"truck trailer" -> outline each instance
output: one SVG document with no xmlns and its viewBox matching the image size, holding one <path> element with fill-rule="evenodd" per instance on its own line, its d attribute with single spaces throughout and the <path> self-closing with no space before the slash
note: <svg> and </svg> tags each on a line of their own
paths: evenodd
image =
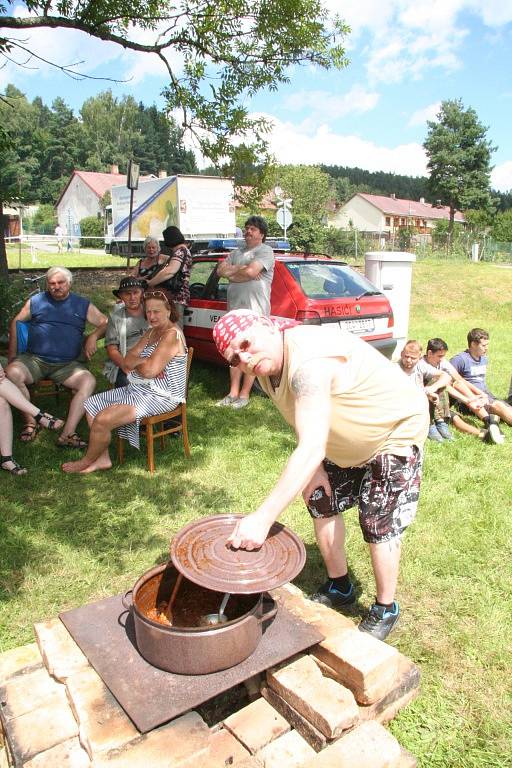
<svg viewBox="0 0 512 768">
<path fill-rule="evenodd" d="M 132 254 L 142 253 L 144 239 L 150 235 L 161 242 L 163 229 L 172 225 L 179 227 L 187 241 L 234 237 L 236 229 L 233 179 L 227 178 L 196 175 L 177 175 L 169 177 L 152 179 L 140 182 L 138 188 L 134 190 L 131 234 Z M 130 205 L 130 189 L 123 185 L 112 186 L 112 203 L 106 210 L 105 250 L 108 254 L 127 255 Z"/>
</svg>

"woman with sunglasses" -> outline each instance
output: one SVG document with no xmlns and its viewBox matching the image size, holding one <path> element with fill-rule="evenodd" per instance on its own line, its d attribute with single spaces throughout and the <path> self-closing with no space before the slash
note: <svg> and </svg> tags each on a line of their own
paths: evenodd
<svg viewBox="0 0 512 768">
<path fill-rule="evenodd" d="M 183 332 L 176 322 L 178 315 L 174 302 L 162 290 L 148 290 L 144 296 L 144 312 L 150 327 L 138 343 L 128 351 L 124 359 L 125 367 L 129 369 L 127 386 L 96 394 L 86 400 L 84 404 L 90 431 L 88 451 L 80 461 L 63 463 L 62 468 L 65 473 L 88 473 L 103 469 L 108 469 L 112 466 L 109 451 L 112 430 L 117 428 L 120 437 L 129 441 L 132 446 L 139 448 L 139 427 L 141 419 L 173 410 L 180 403 L 185 401 L 187 349 Z"/>
</svg>

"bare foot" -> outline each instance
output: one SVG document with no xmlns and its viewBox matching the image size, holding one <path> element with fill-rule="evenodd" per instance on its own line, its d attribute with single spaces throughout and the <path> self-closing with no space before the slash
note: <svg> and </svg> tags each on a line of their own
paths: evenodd
<svg viewBox="0 0 512 768">
<path fill-rule="evenodd" d="M 109 457 L 106 458 L 100 457 L 86 467 L 80 471 L 81 474 L 85 474 L 93 472 L 97 470 L 107 470 L 112 467 L 112 463 Z"/>
<path fill-rule="evenodd" d="M 80 473 L 85 469 L 90 466 L 91 463 L 85 458 L 76 461 L 70 462 L 66 462 L 61 465 L 61 469 L 66 473 Z"/>
</svg>

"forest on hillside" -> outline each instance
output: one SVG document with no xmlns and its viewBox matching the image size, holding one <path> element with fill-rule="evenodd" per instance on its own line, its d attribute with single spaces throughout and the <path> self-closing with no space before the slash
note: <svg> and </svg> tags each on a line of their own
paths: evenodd
<svg viewBox="0 0 512 768">
<path fill-rule="evenodd" d="M 38 97 L 31 102 L 14 86 L 8 85 L 0 102 L 0 125 L 9 139 L 0 168 L 0 196 L 5 204 L 14 198 L 25 203 L 55 204 L 74 169 L 109 172 L 114 163 L 125 173 L 129 159 L 136 160 L 142 174 L 157 173 L 162 169 L 170 175 L 178 173 L 199 173 L 194 154 L 184 146 L 179 128 L 173 119 L 153 105 L 148 107 L 129 96 L 117 98 L 108 90 L 85 100 L 77 116 L 62 98 L 56 98 L 49 107 Z M 373 172 L 359 168 L 325 164 L 321 168 L 331 179 L 331 193 L 337 204 L 343 203 L 358 191 L 416 200 L 422 197 L 429 202 L 435 202 L 429 190 L 427 177 L 415 177 L 379 171 Z M 502 211 L 512 208 L 512 191 L 505 193 L 493 192 L 496 209 Z M 247 178 L 236 178 L 235 183 L 241 186 L 249 182 Z M 203 172 L 216 172 L 211 167 Z"/>
</svg>

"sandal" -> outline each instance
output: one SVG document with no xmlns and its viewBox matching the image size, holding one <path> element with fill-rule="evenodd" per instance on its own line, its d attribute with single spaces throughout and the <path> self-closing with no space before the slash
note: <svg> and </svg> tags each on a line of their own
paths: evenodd
<svg viewBox="0 0 512 768">
<path fill-rule="evenodd" d="M 56 444 L 60 448 L 67 448 L 86 449 L 88 445 L 87 442 L 83 441 L 77 433 L 73 433 L 68 435 L 59 437 Z"/>
<path fill-rule="evenodd" d="M 52 415 L 45 412 L 39 411 L 34 417 L 38 425 L 50 430 L 60 430 L 64 425 L 64 421 L 60 419 L 56 418 Z"/>
<path fill-rule="evenodd" d="M 26 443 L 34 441 L 39 431 L 39 426 L 34 423 L 28 423 L 24 425 L 24 426 L 22 431 L 20 435 L 20 440 Z"/>
<path fill-rule="evenodd" d="M 2 454 L 0 464 L 3 470 L 8 472 L 14 476 L 19 476 L 27 474 L 27 468 L 23 467 L 11 456 L 3 456 Z M 14 465 L 12 468 L 8 468 L 3 465 L 10 462 Z"/>
</svg>

